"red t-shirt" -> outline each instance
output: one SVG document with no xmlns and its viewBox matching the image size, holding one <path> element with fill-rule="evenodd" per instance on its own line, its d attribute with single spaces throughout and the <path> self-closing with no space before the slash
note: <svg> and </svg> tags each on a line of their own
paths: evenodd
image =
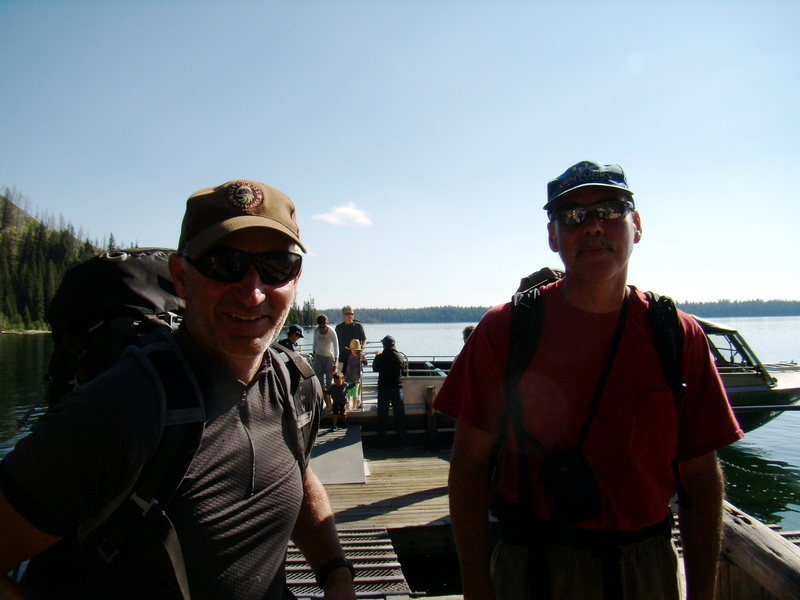
<svg viewBox="0 0 800 600">
<path fill-rule="evenodd" d="M 633 287 L 621 342 L 583 450 L 597 480 L 603 508 L 602 518 L 581 523 L 582 528 L 634 531 L 661 521 L 676 487 L 671 461 L 695 458 L 736 441 L 743 435 L 729 406 L 722 383 L 712 361 L 705 336 L 698 324 L 684 313 L 679 312 L 685 335 L 681 368 L 689 387 L 680 402 L 680 412 L 663 373 L 648 320 L 646 297 Z M 560 293 L 558 282 L 542 288 L 544 322 L 537 350 L 520 383 L 526 431 L 533 434 L 547 449 L 555 451 L 575 448 L 607 355 L 620 312 L 600 314 L 584 312 L 568 304 Z M 510 303 L 490 309 L 469 337 L 437 397 L 433 407 L 496 436 L 505 407 L 503 380 L 508 351 L 511 307 Z M 514 435 L 509 435 L 509 451 L 501 453 L 498 493 L 501 498 L 516 502 L 516 459 Z M 538 475 L 542 455 L 532 450 L 529 460 L 531 496 L 540 518 L 550 518 Z"/>
</svg>

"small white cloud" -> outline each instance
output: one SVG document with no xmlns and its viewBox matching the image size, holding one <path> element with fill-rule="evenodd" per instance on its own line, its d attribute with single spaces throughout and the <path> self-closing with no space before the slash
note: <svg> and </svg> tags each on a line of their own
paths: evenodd
<svg viewBox="0 0 800 600">
<path fill-rule="evenodd" d="M 342 226 L 355 225 L 368 227 L 374 225 L 364 211 L 358 208 L 352 203 L 348 203 L 347 205 L 335 207 L 326 213 L 315 215 L 312 218 L 316 220 L 321 220 L 333 225 Z"/>
</svg>

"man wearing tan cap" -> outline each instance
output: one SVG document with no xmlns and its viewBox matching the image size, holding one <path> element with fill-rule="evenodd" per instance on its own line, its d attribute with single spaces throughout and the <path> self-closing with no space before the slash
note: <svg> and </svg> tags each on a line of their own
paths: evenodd
<svg viewBox="0 0 800 600">
<path fill-rule="evenodd" d="M 285 573 L 286 548 L 290 537 L 305 554 L 328 600 L 354 599 L 352 566 L 343 556 L 325 489 L 307 464 L 309 449 L 294 441 L 302 424 L 288 392 L 289 373 L 270 345 L 280 331 L 293 300 L 305 250 L 296 221 L 294 205 L 284 193 L 255 181 L 233 181 L 197 192 L 188 199 L 177 253 L 170 256 L 169 265 L 176 289 L 186 304 L 184 322 L 174 337 L 193 374 L 204 402 L 205 424 L 201 442 L 187 474 L 165 511 L 176 535 L 188 587 L 182 594 L 171 578 L 159 579 L 152 563 L 156 554 L 143 550 L 115 567 L 120 577 L 87 582 L 107 587 L 87 592 L 79 580 L 69 591 L 76 597 L 133 598 L 184 598 L 216 600 L 286 599 Z M 0 469 L 0 573 L 4 573 L 23 560 L 88 529 L 116 499 L 124 496 L 157 442 L 160 415 L 157 391 L 136 361 L 126 359 L 80 388 L 61 410 L 48 415 L 46 435 L 35 432 L 6 457 Z M 98 425 L 96 436 L 78 436 L 82 422 Z M 60 583 L 43 597 L 72 597 Z M 317 425 L 320 410 L 318 397 L 306 419 Z M 55 472 L 65 455 L 76 469 Z M 77 564 L 72 575 L 80 578 Z"/>
</svg>

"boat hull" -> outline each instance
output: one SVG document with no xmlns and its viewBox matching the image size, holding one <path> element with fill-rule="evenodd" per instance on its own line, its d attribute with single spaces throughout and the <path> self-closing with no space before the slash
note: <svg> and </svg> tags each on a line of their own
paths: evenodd
<svg viewBox="0 0 800 600">
<path fill-rule="evenodd" d="M 762 364 L 756 360 L 754 364 L 740 364 L 736 366 L 717 366 L 730 403 L 743 431 L 750 432 L 768 423 L 786 411 L 781 407 L 792 407 L 800 403 L 800 365 L 792 363 Z M 409 357 L 408 375 L 404 376 L 404 387 L 406 411 L 410 426 L 422 429 L 430 428 L 432 419 L 443 420 L 443 415 L 434 414 L 430 404 L 444 381 L 452 363 L 452 358 L 436 357 Z M 374 379 L 366 375 L 364 383 L 365 410 L 352 414 L 353 421 L 360 423 L 368 430 L 373 429 L 376 415 L 376 388 Z M 443 423 L 446 429 L 452 426 L 448 423 Z"/>
<path fill-rule="evenodd" d="M 796 405 L 800 400 L 800 368 L 785 367 L 779 370 L 766 370 L 767 377 L 755 374 L 722 374 L 722 379 L 726 389 L 730 403 L 743 430 L 747 433 L 764 425 L 785 411 L 778 408 Z M 764 407 L 777 407 L 772 410 Z"/>
</svg>

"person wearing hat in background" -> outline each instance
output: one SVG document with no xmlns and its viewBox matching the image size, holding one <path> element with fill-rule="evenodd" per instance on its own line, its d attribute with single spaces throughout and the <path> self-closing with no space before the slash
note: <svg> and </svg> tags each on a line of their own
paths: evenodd
<svg viewBox="0 0 800 600">
<path fill-rule="evenodd" d="M 302 327 L 296 323 L 289 326 L 287 332 L 287 336 L 277 342 L 291 351 L 300 352 L 300 348 L 299 339 L 304 337 Z"/>
<path fill-rule="evenodd" d="M 405 356 L 396 350 L 394 337 L 387 335 L 381 341 L 384 350 L 377 352 L 372 363 L 372 370 L 378 373 L 378 434 L 380 447 L 385 448 L 387 444 L 388 418 L 389 405 L 391 405 L 394 415 L 395 428 L 397 432 L 400 446 L 406 446 L 406 428 L 402 384 L 402 374 L 406 365 Z"/>
<path fill-rule="evenodd" d="M 681 597 L 678 560 L 670 539 L 669 501 L 681 486 L 679 513 L 688 599 L 714 599 L 724 486 L 715 451 L 743 436 L 732 413 L 701 328 L 692 317 L 677 311 L 683 333 L 681 367 L 687 386 L 674 396 L 662 368 L 648 320 L 648 297 L 626 282 L 629 259 L 642 234 L 641 220 L 621 167 L 584 161 L 574 165 L 548 184 L 548 243 L 565 264 L 564 278 L 540 288 L 542 318 L 536 351 L 514 391 L 521 412 L 506 412 L 505 370 L 508 361 L 512 303 L 490 309 L 466 341 L 434 403 L 434 408 L 458 418 L 448 481 L 453 532 L 458 552 L 465 600 L 549 598 L 590 599 L 676 599 Z M 572 502 L 555 502 L 560 484 L 573 484 L 569 500 L 594 500 L 567 515 L 562 509 Z M 491 553 L 488 518 L 490 506 L 500 522 L 500 539 Z M 587 418 L 596 396 L 595 416 Z M 568 459 L 548 470 L 556 458 Z M 498 456 L 496 443 L 505 438 Z"/>
<path fill-rule="evenodd" d="M 350 305 L 346 305 L 342 308 L 343 322 L 336 325 L 335 330 L 339 344 L 338 367 L 341 372 L 346 372 L 350 350 L 352 340 L 359 340 L 361 349 L 364 349 L 366 342 L 366 335 L 362 324 L 354 318 L 354 310 Z"/>
<path fill-rule="evenodd" d="M 177 293 L 186 301 L 185 319 L 174 337 L 201 390 L 205 409 L 205 431 L 188 473 L 166 510 L 180 545 L 189 593 L 194 600 L 285 599 L 285 559 L 290 537 L 316 570 L 327 599 L 355 599 L 351 567 L 342 552 L 326 492 L 295 443 L 291 448 L 286 439 L 298 433 L 286 428 L 301 427 L 293 400 L 288 397 L 288 372 L 270 345 L 282 327 L 295 295 L 304 251 L 291 200 L 277 189 L 254 181 L 233 181 L 194 193 L 187 201 L 177 253 L 168 258 Z M 159 439 L 161 401 L 152 379 L 129 354 L 118 364 L 80 388 L 55 411 L 50 411 L 0 464 L 0 574 L 87 529 L 124 497 Z M 112 562 L 114 576 L 98 577 L 95 569 L 81 582 L 81 568 L 76 562 L 69 572 L 77 581 L 67 582 L 54 575 L 40 597 L 168 598 L 176 595 L 176 573 L 171 567 L 163 580 L 152 566 L 135 561 L 160 555 L 146 536 L 139 552 L 120 556 Z M 316 431 L 320 410 L 318 397 L 309 415 Z M 0 585 L 14 585 L 2 575 Z"/>
</svg>

